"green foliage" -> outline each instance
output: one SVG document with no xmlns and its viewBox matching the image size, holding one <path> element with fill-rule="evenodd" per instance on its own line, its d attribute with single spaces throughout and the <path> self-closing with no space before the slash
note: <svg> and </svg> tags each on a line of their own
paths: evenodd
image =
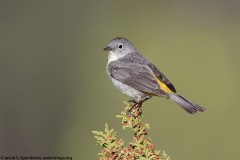
<svg viewBox="0 0 240 160">
<path fill-rule="evenodd" d="M 128 160 L 132 159 L 151 160 L 170 160 L 169 156 L 164 152 L 163 151 L 161 155 L 159 150 L 155 150 L 154 145 L 151 140 L 150 137 L 146 137 L 148 133 L 147 130 L 150 129 L 149 124 L 144 124 L 141 119 L 143 115 L 138 111 L 140 110 L 133 109 L 131 113 L 133 115 L 128 115 L 127 112 L 130 108 L 131 107 L 129 103 L 125 103 L 126 105 L 125 111 L 121 112 L 121 114 L 116 116 L 122 120 L 123 129 L 127 129 L 128 128 L 132 130 L 134 134 L 133 133 L 133 138 L 132 142 L 130 142 L 128 146 L 123 146 L 124 142 L 121 138 L 119 141 L 116 137 L 116 133 L 113 129 L 109 130 L 109 128 L 107 124 L 105 124 L 105 131 L 103 132 L 93 131 L 97 140 L 97 145 L 102 146 L 103 148 L 100 153 L 98 153 L 99 160 L 112 160 L 110 159 L 119 160 Z"/>
</svg>

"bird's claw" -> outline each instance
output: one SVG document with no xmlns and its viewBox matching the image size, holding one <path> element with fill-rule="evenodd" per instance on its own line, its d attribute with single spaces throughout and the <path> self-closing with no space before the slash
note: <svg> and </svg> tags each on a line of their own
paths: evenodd
<svg viewBox="0 0 240 160">
<path fill-rule="evenodd" d="M 133 99 L 132 100 L 128 100 L 129 103 L 133 103 L 136 104 L 138 102 Z"/>
<path fill-rule="evenodd" d="M 141 106 L 142 108 L 142 103 L 141 103 L 134 101 L 136 102 L 132 104 L 130 109 L 128 110 L 126 114 L 128 115 L 126 116 L 136 117 L 142 114 L 142 110 Z"/>
</svg>

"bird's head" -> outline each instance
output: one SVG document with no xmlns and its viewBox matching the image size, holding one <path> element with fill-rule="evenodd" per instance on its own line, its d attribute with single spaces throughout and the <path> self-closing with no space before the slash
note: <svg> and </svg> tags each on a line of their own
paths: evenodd
<svg viewBox="0 0 240 160">
<path fill-rule="evenodd" d="M 110 41 L 110 42 L 107 47 L 106 47 L 102 50 L 108 51 L 108 61 L 113 61 L 118 60 L 118 59 L 123 57 L 126 56 L 126 55 L 136 51 L 134 47 L 131 42 L 129 42 L 126 38 L 118 37 Z"/>
</svg>

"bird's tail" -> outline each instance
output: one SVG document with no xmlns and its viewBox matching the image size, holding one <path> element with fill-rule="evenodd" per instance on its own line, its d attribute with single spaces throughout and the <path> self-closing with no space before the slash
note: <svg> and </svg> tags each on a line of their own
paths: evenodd
<svg viewBox="0 0 240 160">
<path fill-rule="evenodd" d="M 197 112 L 203 112 L 207 110 L 202 107 L 198 105 L 193 103 L 180 95 L 176 93 L 170 93 L 169 95 L 169 99 L 173 101 L 183 109 L 187 112 L 191 114 L 193 114 Z"/>
</svg>

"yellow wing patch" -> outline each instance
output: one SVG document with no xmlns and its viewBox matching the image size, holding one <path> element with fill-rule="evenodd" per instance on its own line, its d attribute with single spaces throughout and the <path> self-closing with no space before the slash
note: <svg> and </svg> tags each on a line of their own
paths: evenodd
<svg viewBox="0 0 240 160">
<path fill-rule="evenodd" d="M 166 86 L 167 85 L 162 82 L 153 74 L 156 80 L 160 87 L 160 89 L 167 93 L 174 93 Z"/>
</svg>

